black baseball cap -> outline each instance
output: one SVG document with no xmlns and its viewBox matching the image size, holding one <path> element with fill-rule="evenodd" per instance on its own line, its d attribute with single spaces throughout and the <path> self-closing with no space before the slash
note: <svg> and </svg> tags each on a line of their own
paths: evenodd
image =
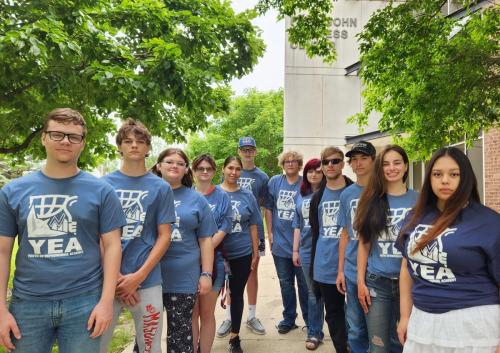
<svg viewBox="0 0 500 353">
<path fill-rule="evenodd" d="M 353 154 L 357 153 L 361 153 L 365 155 L 371 156 L 375 156 L 376 154 L 376 150 L 374 146 L 369 142 L 365 141 L 359 141 L 352 146 L 351 150 L 346 153 L 346 157 L 350 158 Z"/>
</svg>

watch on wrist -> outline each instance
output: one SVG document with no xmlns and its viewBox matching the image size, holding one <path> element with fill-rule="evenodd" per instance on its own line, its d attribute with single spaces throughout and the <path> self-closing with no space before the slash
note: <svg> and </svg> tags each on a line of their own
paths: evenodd
<svg viewBox="0 0 500 353">
<path fill-rule="evenodd" d="M 210 272 L 201 272 L 200 275 L 200 277 L 205 277 L 212 278 L 212 273 Z"/>
</svg>

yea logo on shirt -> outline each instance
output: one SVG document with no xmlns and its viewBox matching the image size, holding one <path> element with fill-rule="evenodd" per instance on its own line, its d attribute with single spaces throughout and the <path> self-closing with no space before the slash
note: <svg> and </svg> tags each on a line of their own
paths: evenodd
<svg viewBox="0 0 500 353">
<path fill-rule="evenodd" d="M 254 184 L 255 180 L 254 178 L 244 177 L 240 177 L 237 182 L 240 187 L 247 190 L 252 191 L 252 185 Z"/>
<path fill-rule="evenodd" d="M 27 219 L 28 240 L 34 252 L 27 257 L 56 257 L 77 255 L 84 252 L 76 236 L 77 230 L 77 222 L 73 220 L 69 207 L 78 202 L 78 196 L 74 196 L 55 194 L 30 196 L 29 201 L 29 211 Z"/>
<path fill-rule="evenodd" d="M 326 201 L 322 203 L 322 215 L 323 237 L 326 238 L 340 238 L 340 230 L 337 225 L 339 208 L 340 208 L 340 200 L 335 200 L 333 201 Z"/>
<path fill-rule="evenodd" d="M 238 208 L 240 206 L 241 202 L 242 201 L 231 200 L 232 210 L 232 222 L 233 220 L 232 233 L 235 233 L 243 231 L 242 230 L 241 223 L 240 225 L 241 219 L 241 215 Z"/>
<path fill-rule="evenodd" d="M 310 205 L 311 199 L 305 199 L 304 201 L 303 199 L 301 210 L 304 223 L 304 227 L 310 227 L 309 220 Z"/>
<path fill-rule="evenodd" d="M 177 242 L 182 241 L 182 236 L 179 229 L 180 225 L 180 218 L 177 214 L 177 211 L 175 211 L 175 215 L 176 221 L 173 225 L 172 230 L 171 237 L 171 241 L 173 242 Z M 177 207 L 182 204 L 180 200 L 174 200 L 174 205 L 177 210 Z"/>
<path fill-rule="evenodd" d="M 294 198 L 297 192 L 298 191 L 284 190 L 279 190 L 279 194 L 277 202 L 277 206 L 278 214 L 279 219 L 287 220 L 291 221 L 293 218 L 293 211 L 295 208 L 295 202 Z"/>
<path fill-rule="evenodd" d="M 123 228 L 122 235 L 122 239 L 129 240 L 141 236 L 144 221 L 146 216 L 141 201 L 143 199 L 148 195 L 149 191 L 135 190 L 126 190 L 120 189 L 116 191 L 120 200 L 122 208 L 125 214 L 127 221 L 127 225 Z"/>
<path fill-rule="evenodd" d="M 391 208 L 389 211 L 387 226 L 386 230 L 382 232 L 377 241 L 379 248 L 381 257 L 402 257 L 401 253 L 395 246 L 395 242 L 399 234 L 402 222 L 408 212 L 412 208 Z"/>
<path fill-rule="evenodd" d="M 448 255 L 443 246 L 443 238 L 455 233 L 458 228 L 447 228 L 435 239 L 429 243 L 422 249 L 415 253 L 413 253 L 419 238 L 423 236 L 433 225 L 419 224 L 410 235 L 410 236 L 407 248 L 410 264 L 415 275 L 419 276 L 428 281 L 434 283 L 442 283 L 455 282 L 456 278 L 452 270 L 448 267 L 448 263 L 447 259 Z"/>
</svg>

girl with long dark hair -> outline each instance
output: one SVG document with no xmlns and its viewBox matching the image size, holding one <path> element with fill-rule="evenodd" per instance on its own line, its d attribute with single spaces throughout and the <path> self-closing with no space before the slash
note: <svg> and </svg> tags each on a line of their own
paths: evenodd
<svg viewBox="0 0 500 353">
<path fill-rule="evenodd" d="M 202 154 L 194 159 L 192 164 L 194 172 L 196 189 L 199 193 L 203 195 L 208 202 L 212 211 L 218 230 L 212 237 L 212 241 L 215 253 L 212 286 L 212 290 L 204 295 L 199 295 L 193 311 L 193 338 L 195 351 L 198 351 L 198 337 L 199 339 L 199 352 L 204 353 L 210 353 L 215 335 L 215 325 L 216 325 L 214 312 L 218 295 L 224 283 L 225 272 L 224 267 L 224 261 L 222 251 L 222 243 L 225 236 L 231 232 L 232 224 L 232 212 L 230 199 L 226 193 L 220 187 L 213 184 L 213 180 L 216 170 L 216 163 L 212 156 L 206 154 Z"/>
<path fill-rule="evenodd" d="M 435 152 L 427 168 L 423 185 L 418 201 L 401 233 L 397 245 L 403 256 L 400 279 L 401 303 L 401 317 L 398 327 L 399 340 L 404 344 L 404 352 L 425 353 L 457 352 L 462 353 L 498 353 L 500 338 L 500 303 L 499 294 L 500 272 L 500 217 L 498 213 L 480 204 L 476 178 L 470 162 L 465 154 L 455 147 L 446 147 Z"/>
<path fill-rule="evenodd" d="M 322 300 L 317 298 L 314 292 L 312 280 L 310 274 L 312 238 L 309 220 L 310 204 L 313 193 L 318 190 L 322 181 L 324 176 L 321 167 L 321 160 L 314 158 L 306 163 L 303 170 L 303 177 L 300 189 L 300 194 L 297 200 L 295 213 L 292 225 L 294 229 L 294 238 L 292 259 L 295 266 L 302 268 L 308 288 L 308 314 L 306 348 L 310 350 L 315 350 L 322 341 L 324 336 L 323 330 L 324 316 L 324 305 Z"/>
<path fill-rule="evenodd" d="M 234 353 L 239 353 L 243 352 L 241 348 L 239 335 L 244 303 L 243 293 L 250 273 L 258 259 L 258 225 L 262 222 L 259 207 L 256 200 L 251 191 L 241 188 L 237 182 L 241 174 L 242 163 L 239 157 L 229 156 L 224 162 L 222 171 L 224 180 L 220 186 L 230 197 L 232 209 L 232 226 L 231 233 L 224 238 L 223 244 L 229 264 L 230 273 L 229 276 L 229 284 L 231 299 L 230 314 L 231 312 L 231 330 L 228 351 Z"/>
<path fill-rule="evenodd" d="M 396 324 L 399 319 L 399 274 L 401 266 L 402 254 L 394 246 L 402 223 L 406 215 L 415 204 L 418 194 L 412 190 L 408 190 L 405 183 L 407 178 L 409 163 L 408 157 L 404 149 L 396 145 L 389 145 L 376 157 L 373 171 L 367 186 L 361 195 L 354 222 L 354 229 L 358 232 L 359 238 L 357 261 L 358 298 L 366 316 L 370 353 L 400 353 L 403 349 L 397 338 Z"/>
<path fill-rule="evenodd" d="M 192 174 L 187 155 L 179 148 L 169 148 L 160 153 L 154 171 L 170 184 L 173 190 L 176 218 L 176 222 L 172 224 L 171 245 L 161 261 L 161 266 L 163 282 L 163 302 L 166 309 L 168 322 L 167 331 L 167 352 L 181 351 L 181 352 L 193 353 L 192 324 L 192 312 L 198 294 L 202 296 L 210 292 L 212 285 L 212 271 L 214 252 L 212 241 L 212 236 L 218 230 L 208 203 L 204 197 L 191 188 L 193 184 Z"/>
</svg>

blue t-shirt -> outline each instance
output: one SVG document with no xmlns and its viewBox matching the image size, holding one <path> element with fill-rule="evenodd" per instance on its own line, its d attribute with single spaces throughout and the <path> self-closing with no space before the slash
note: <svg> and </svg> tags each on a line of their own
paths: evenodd
<svg viewBox="0 0 500 353">
<path fill-rule="evenodd" d="M 231 233 L 224 238 L 224 249 L 227 255 L 228 259 L 233 259 L 245 256 L 252 253 L 252 240 L 250 230 L 250 225 L 255 225 L 259 226 L 262 222 L 260 211 L 256 200 L 252 193 L 246 189 L 240 188 L 239 190 L 232 192 L 227 192 L 231 202 L 232 210 L 232 228 Z"/>
<path fill-rule="evenodd" d="M 340 212 L 339 223 L 340 227 L 348 229 L 349 239 L 345 253 L 344 274 L 346 278 L 352 282 L 356 283 L 357 279 L 357 260 L 358 238 L 357 232 L 353 230 L 353 223 L 359 199 L 364 188 L 355 183 L 345 189 L 340 196 Z"/>
<path fill-rule="evenodd" d="M 175 223 L 175 212 L 172 189 L 169 184 L 162 179 L 150 173 L 140 176 L 128 176 L 119 171 L 116 171 L 103 177 L 104 181 L 108 182 L 115 190 L 119 198 L 127 220 L 127 225 L 123 228 L 121 240 L 122 246 L 122 260 L 120 272 L 125 275 L 138 271 L 146 261 L 158 238 L 158 225 Z M 141 284 L 142 289 L 162 284 L 160 263 L 158 263 Z"/>
<path fill-rule="evenodd" d="M 285 175 L 276 175 L 271 178 L 268 184 L 268 191 L 264 206 L 268 209 L 272 211 L 272 228 L 273 240 L 272 251 L 273 255 L 285 258 L 292 258 L 293 244 L 293 230 L 292 223 L 295 211 L 297 198 L 299 194 L 300 185 L 303 177 L 299 177 L 297 181 L 293 184 L 289 184 Z"/>
<path fill-rule="evenodd" d="M 314 264 L 314 280 L 321 283 L 335 284 L 338 272 L 339 242 L 341 233 L 341 229 L 338 223 L 339 219 L 340 201 L 340 195 L 345 188 L 337 190 L 332 190 L 326 187 L 318 207 L 319 229 L 319 235 L 316 247 L 316 252 Z"/>
<path fill-rule="evenodd" d="M 419 238 L 427 232 L 438 215 L 437 209 L 427 213 L 417 225 L 402 234 L 404 245 L 398 241 L 397 246 L 407 260 L 409 272 L 413 280 L 412 295 L 414 305 L 421 310 L 432 313 L 439 313 L 476 306 L 499 304 L 500 264 L 500 215 L 494 211 L 480 204 L 473 202 L 462 210 L 458 220 L 444 231 L 423 249 L 414 254 L 412 253 Z"/>
<path fill-rule="evenodd" d="M 397 196 L 387 195 L 389 206 L 389 216 L 387 222 L 387 229 L 378 238 L 377 243 L 372 243 L 367 265 L 367 272 L 394 279 L 399 278 L 401 264 L 402 254 L 395 246 L 395 242 L 400 232 L 402 223 L 408 213 L 415 204 L 418 197 L 418 193 L 412 190 L 408 190 L 405 194 Z"/>
<path fill-rule="evenodd" d="M 311 259 L 312 237 L 310 224 L 309 219 L 310 204 L 313 193 L 303 196 L 299 195 L 297 199 L 297 204 L 292 224 L 293 229 L 300 229 L 299 255 L 302 264 L 306 266 L 310 265 Z"/>
<path fill-rule="evenodd" d="M 101 288 L 103 279 L 103 270 L 101 265 L 100 242 L 100 235 L 120 228 L 126 224 L 125 218 L 118 197 L 110 185 L 86 172 L 81 171 L 73 177 L 58 179 L 49 178 L 40 171 L 15 180 L 4 186 L 0 192 L 0 232 L 1 236 L 18 237 L 19 248 L 16 257 L 13 295 L 24 299 L 55 300 L 76 296 L 93 289 Z"/>
<path fill-rule="evenodd" d="M 257 201 L 259 206 L 262 206 L 266 197 L 267 191 L 267 186 L 269 179 L 268 175 L 259 168 L 255 167 L 254 169 L 248 170 L 242 169 L 240 178 L 238 180 L 238 184 L 241 188 L 246 189 L 252 192 Z M 258 226 L 258 234 L 261 241 L 265 239 L 263 223 Z"/>
<path fill-rule="evenodd" d="M 176 221 L 172 226 L 171 239 L 171 243 L 169 248 L 161 260 L 161 267 L 163 282 L 163 293 L 184 293 L 188 294 L 197 292 L 201 264 L 198 238 L 204 238 L 213 236 L 217 231 L 217 226 L 207 200 L 200 194 L 193 189 L 182 186 L 173 190 L 175 207 Z"/>
<path fill-rule="evenodd" d="M 211 210 L 213 214 L 218 230 L 225 232 L 226 236 L 231 232 L 232 226 L 232 211 L 230 199 L 226 192 L 217 185 L 210 194 L 204 195 L 209 204 Z M 222 263 L 223 259 L 222 255 L 218 250 L 215 254 L 217 263 Z"/>
</svg>

